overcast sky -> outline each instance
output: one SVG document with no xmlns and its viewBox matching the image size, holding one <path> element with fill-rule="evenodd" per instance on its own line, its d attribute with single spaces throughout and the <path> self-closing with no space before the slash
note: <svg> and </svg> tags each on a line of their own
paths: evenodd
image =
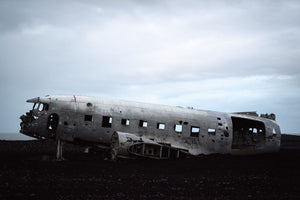
<svg viewBox="0 0 300 200">
<path fill-rule="evenodd" d="M 299 133 L 300 111 L 300 0 L 266 1 L 261 0 L 241 1 L 232 0 L 222 1 L 188 1 L 171 0 L 93 1 L 24 1 L 0 0 L 0 89 L 1 99 L 0 132 L 19 132 L 19 116 L 32 108 L 25 100 L 33 97 L 57 94 L 83 95 L 154 103 L 177 106 L 191 106 L 195 108 L 228 112 L 245 111 L 258 111 L 258 113 L 275 113 L 283 133 Z"/>
</svg>

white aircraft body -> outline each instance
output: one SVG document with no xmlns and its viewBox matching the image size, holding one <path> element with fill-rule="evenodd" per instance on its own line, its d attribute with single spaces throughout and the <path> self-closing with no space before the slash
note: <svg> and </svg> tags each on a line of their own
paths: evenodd
<svg viewBox="0 0 300 200">
<path fill-rule="evenodd" d="M 230 113 L 200 110 L 196 109 L 151 104 L 80 96 L 46 96 L 26 100 L 33 104 L 33 108 L 19 119 L 22 119 L 20 132 L 26 135 L 40 139 L 56 139 L 58 143 L 57 154 L 58 159 L 62 159 L 62 142 L 67 142 L 99 148 L 108 151 L 113 159 L 120 157 L 144 157 L 158 159 L 179 158 L 183 156 L 197 156 L 203 154 L 254 154 L 274 152 L 280 150 L 280 140 L 281 136 L 280 127 L 275 123 L 275 114 L 258 116 L 255 112 Z"/>
</svg>

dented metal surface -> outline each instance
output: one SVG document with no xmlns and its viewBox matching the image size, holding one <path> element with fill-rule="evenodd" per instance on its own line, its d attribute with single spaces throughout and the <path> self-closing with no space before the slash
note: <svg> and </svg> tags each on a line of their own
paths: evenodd
<svg viewBox="0 0 300 200">
<path fill-rule="evenodd" d="M 259 116 L 254 112 L 228 113 L 167 106 L 116 100 L 110 100 L 98 98 L 78 96 L 48 96 L 34 98 L 26 101 L 33 104 L 33 109 L 20 117 L 21 121 L 22 119 L 20 132 L 26 135 L 41 139 L 55 139 L 59 141 L 58 154 L 61 156 L 62 141 L 83 144 L 87 146 L 96 146 L 104 150 L 110 150 L 112 158 L 123 157 L 145 157 L 157 159 L 161 159 L 176 158 L 188 155 L 194 156 L 217 153 L 222 154 L 254 154 L 278 151 L 280 147 L 280 140 L 281 134 L 279 126 L 275 123 L 275 114 L 267 114 Z"/>
</svg>

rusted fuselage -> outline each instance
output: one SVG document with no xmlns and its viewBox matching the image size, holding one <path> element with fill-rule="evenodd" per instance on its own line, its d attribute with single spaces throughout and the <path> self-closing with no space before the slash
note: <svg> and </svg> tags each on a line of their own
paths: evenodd
<svg viewBox="0 0 300 200">
<path fill-rule="evenodd" d="M 276 124 L 274 115 L 265 115 L 261 117 L 256 116 L 255 113 L 228 113 L 184 108 L 116 100 L 79 96 L 48 96 L 34 98 L 26 101 L 33 104 L 33 109 L 21 117 L 21 128 L 20 132 L 26 135 L 37 138 L 50 138 L 73 143 L 83 144 L 87 146 L 96 146 L 103 149 L 110 149 L 112 156 L 135 157 L 144 157 L 160 159 L 190 155 L 196 156 L 202 154 L 211 154 L 215 153 L 224 154 L 254 154 L 278 151 L 280 147 L 280 139 L 281 135 L 279 126 Z"/>
</svg>

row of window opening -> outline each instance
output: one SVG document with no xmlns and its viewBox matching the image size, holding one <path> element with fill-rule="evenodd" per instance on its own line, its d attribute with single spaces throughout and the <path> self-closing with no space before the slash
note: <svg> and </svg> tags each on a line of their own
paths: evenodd
<svg viewBox="0 0 300 200">
<path fill-rule="evenodd" d="M 112 117 L 108 116 L 103 116 L 102 121 L 102 127 L 111 128 L 112 124 Z M 199 137 L 200 131 L 200 127 L 195 126 L 191 126 L 191 130 L 190 135 L 192 137 Z M 181 124 L 175 124 L 174 127 L 175 132 L 181 135 L 183 129 Z M 148 122 L 144 120 L 139 120 L 139 127 L 147 128 L 148 126 Z M 157 129 L 162 130 L 163 130 L 166 128 L 166 124 L 164 123 L 157 123 Z M 126 126 L 130 126 L 130 120 L 128 119 L 122 119 L 121 122 L 122 125 Z M 85 115 L 85 121 L 92 121 L 93 116 L 91 115 Z M 216 131 L 215 129 L 208 129 L 208 134 L 215 135 Z"/>
</svg>

